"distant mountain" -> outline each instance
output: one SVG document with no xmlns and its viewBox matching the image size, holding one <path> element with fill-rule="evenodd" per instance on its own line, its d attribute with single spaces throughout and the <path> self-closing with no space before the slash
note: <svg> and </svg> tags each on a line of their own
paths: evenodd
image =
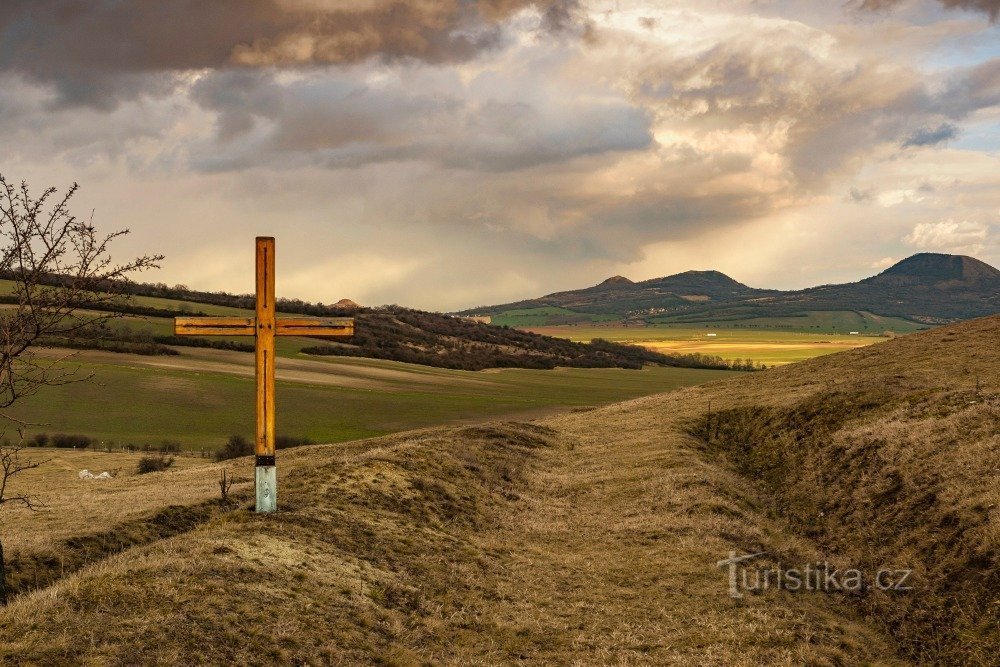
<svg viewBox="0 0 1000 667">
<path fill-rule="evenodd" d="M 545 322 L 534 320 L 533 324 L 553 324 L 612 319 L 665 322 L 735 321 L 755 318 L 792 317 L 815 311 L 854 311 L 930 324 L 1000 313 L 1000 270 L 972 257 L 932 253 L 920 253 L 901 261 L 877 275 L 856 282 L 790 291 L 751 288 L 718 271 L 689 271 L 665 277 L 636 282 L 621 276 L 612 277 L 595 286 L 502 305 L 476 308 L 465 312 L 501 316 L 505 313 L 532 311 L 544 315 Z"/>
<path fill-rule="evenodd" d="M 662 309 L 681 310 L 689 304 L 710 301 L 728 302 L 737 299 L 772 294 L 772 290 L 758 290 L 748 287 L 717 271 L 688 271 L 676 275 L 639 282 L 634 282 L 621 276 L 614 276 L 592 287 L 550 294 L 544 297 L 491 307 L 472 309 L 466 313 L 498 313 L 506 310 L 529 309 L 549 307 L 590 314 L 610 314 L 623 317 L 641 312 L 654 312 Z"/>
<path fill-rule="evenodd" d="M 954 289 L 968 286 L 989 285 L 996 286 L 1000 281 L 1000 270 L 972 257 L 934 253 L 919 253 L 899 262 L 878 275 L 861 281 L 862 283 L 904 285 L 928 285 L 943 289 Z"/>
<path fill-rule="evenodd" d="M 358 310 L 362 308 L 361 305 L 348 298 L 344 298 L 336 302 L 332 307 L 338 309 L 342 309 L 350 311 Z"/>
</svg>

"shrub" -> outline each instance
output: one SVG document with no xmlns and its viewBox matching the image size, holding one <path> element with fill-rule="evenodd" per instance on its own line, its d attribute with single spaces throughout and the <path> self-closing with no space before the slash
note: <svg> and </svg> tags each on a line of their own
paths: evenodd
<svg viewBox="0 0 1000 667">
<path fill-rule="evenodd" d="M 302 436 L 277 435 L 275 438 L 275 449 L 284 449 L 315 444 L 310 438 Z"/>
<path fill-rule="evenodd" d="M 225 445 L 216 451 L 215 458 L 219 461 L 250 455 L 254 453 L 254 448 L 251 442 L 241 435 L 235 434 L 230 437 Z"/>
<path fill-rule="evenodd" d="M 181 452 L 181 447 L 180 443 L 173 441 L 164 441 L 157 447 L 157 451 L 164 454 L 177 453 Z"/>
<path fill-rule="evenodd" d="M 51 438 L 52 445 L 58 448 L 85 448 L 89 447 L 92 441 L 88 436 L 71 434 L 56 434 Z"/>
<path fill-rule="evenodd" d="M 32 440 L 32 444 L 37 447 L 47 447 L 50 440 L 48 434 L 44 433 L 39 433 L 34 436 Z"/>
<path fill-rule="evenodd" d="M 171 467 L 176 459 L 160 454 L 158 455 L 143 456 L 138 462 L 137 471 L 138 474 L 143 474 L 162 471 Z"/>
</svg>

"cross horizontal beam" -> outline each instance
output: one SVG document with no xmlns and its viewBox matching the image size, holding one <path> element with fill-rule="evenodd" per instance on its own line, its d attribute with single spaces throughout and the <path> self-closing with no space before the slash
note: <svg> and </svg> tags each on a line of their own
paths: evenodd
<svg viewBox="0 0 1000 667">
<path fill-rule="evenodd" d="M 276 322 L 276 335 L 282 335 L 346 337 L 354 336 L 354 319 L 349 317 L 342 318 L 278 318 Z"/>
<path fill-rule="evenodd" d="M 176 317 L 174 324 L 174 335 L 200 335 L 253 336 L 256 332 L 256 323 L 254 317 Z"/>
<path fill-rule="evenodd" d="M 174 331 L 175 335 L 234 336 L 252 336 L 256 334 L 256 317 L 176 317 Z M 280 318 L 276 320 L 275 334 L 281 336 L 304 336 L 349 337 L 354 334 L 354 318 L 331 318 L 301 317 L 299 318 Z"/>
</svg>

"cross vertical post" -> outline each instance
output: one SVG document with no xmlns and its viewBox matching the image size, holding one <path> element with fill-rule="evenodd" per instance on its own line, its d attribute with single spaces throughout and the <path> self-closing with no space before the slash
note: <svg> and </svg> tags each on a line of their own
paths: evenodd
<svg viewBox="0 0 1000 667">
<path fill-rule="evenodd" d="M 255 346 L 256 366 L 256 433 L 255 444 L 256 466 L 256 506 L 258 512 L 269 513 L 277 510 L 276 488 L 277 484 L 275 461 L 275 336 L 276 330 L 275 295 L 275 241 L 273 237 L 257 237 L 256 242 L 256 342 Z"/>
<path fill-rule="evenodd" d="M 277 509 L 277 481 L 275 459 L 275 336 L 316 336 L 346 338 L 354 334 L 354 318 L 336 317 L 289 317 L 277 318 L 275 295 L 275 239 L 271 237 L 256 237 L 256 317 L 175 317 L 174 335 L 188 335 L 255 336 L 256 416 L 255 459 L 256 509 L 257 513 L 274 513 Z"/>
</svg>

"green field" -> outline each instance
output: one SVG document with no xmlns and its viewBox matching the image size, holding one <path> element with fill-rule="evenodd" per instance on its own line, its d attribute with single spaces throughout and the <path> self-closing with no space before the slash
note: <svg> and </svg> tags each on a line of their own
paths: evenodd
<svg viewBox="0 0 1000 667">
<path fill-rule="evenodd" d="M 851 331 L 858 331 L 863 334 L 880 334 L 887 330 L 897 333 L 909 333 L 928 328 L 928 326 L 898 317 L 886 317 L 863 311 L 809 311 L 797 315 L 778 317 L 757 317 L 732 321 L 678 322 L 675 316 L 656 317 L 649 320 L 649 324 L 675 326 L 684 328 L 699 327 L 714 329 L 726 329 L 797 332 L 802 333 L 829 333 L 846 334 Z"/>
<path fill-rule="evenodd" d="M 531 417 L 561 408 L 598 405 L 727 377 L 732 373 L 691 369 L 649 368 L 644 370 L 606 369 L 506 370 L 478 372 L 447 370 L 380 360 L 292 355 L 288 350 L 284 361 L 279 361 L 277 400 L 277 433 L 308 437 L 317 442 L 337 442 L 420 427 L 499 417 Z M 182 348 L 180 357 L 146 357 L 87 351 L 79 353 L 76 364 L 82 375 L 94 375 L 91 381 L 48 389 L 15 405 L 10 415 L 36 424 L 25 433 L 79 433 L 120 446 L 124 444 L 153 445 L 169 439 L 193 450 L 218 448 L 231 433 L 252 436 L 254 395 L 251 354 Z"/>
<path fill-rule="evenodd" d="M 276 340 L 278 357 L 277 432 L 284 435 L 307 437 L 317 442 L 337 442 L 428 426 L 503 417 L 531 417 L 561 409 L 602 404 L 727 377 L 727 372 L 652 367 L 641 371 L 617 369 L 506 370 L 477 372 L 449 370 L 366 358 L 312 357 L 301 354 L 301 348 L 318 344 L 315 339 L 282 336 Z M 157 445 L 165 441 L 177 442 L 189 450 L 215 450 L 233 433 L 252 436 L 254 403 L 253 354 L 179 346 L 180 355 L 149 357 L 100 351 L 76 352 L 74 363 L 81 376 L 92 376 L 91 380 L 47 390 L 18 402 L 8 414 L 34 425 L 24 431 L 29 437 L 39 433 L 70 433 L 86 435 L 105 445 Z M 134 297 L 136 305 L 217 315 L 252 315 L 252 311 L 151 297 Z M 111 322 L 110 326 L 159 336 L 173 334 L 172 318 L 128 316 Z M 42 358 L 66 355 L 64 350 L 42 350 Z M 0 292 L 11 290 L 11 283 L 0 281 Z M 252 337 L 227 339 L 252 343 Z"/>
<path fill-rule="evenodd" d="M 678 315 L 664 315 L 625 325 L 617 316 L 579 313 L 558 306 L 503 311 L 493 316 L 492 324 L 505 325 L 580 342 L 589 342 L 596 338 L 639 345 L 664 353 L 697 353 L 730 359 L 748 359 L 768 365 L 781 365 L 886 340 L 883 334 L 904 334 L 930 328 L 926 325 L 897 317 L 886 317 L 863 311 L 808 311 L 797 315 L 697 322 L 680 321 Z"/>
<path fill-rule="evenodd" d="M 897 333 L 909 333 L 927 328 L 929 326 L 899 317 L 882 316 L 864 311 L 841 310 L 837 311 L 807 311 L 793 315 L 769 317 L 750 317 L 742 319 L 701 321 L 692 319 L 690 314 L 652 316 L 644 318 L 646 325 L 663 326 L 675 326 L 687 329 L 692 328 L 726 329 L 848 334 L 851 330 L 871 334 L 880 334 L 886 331 Z M 583 313 L 560 307 L 540 307 L 536 308 L 505 310 L 492 316 L 492 324 L 531 329 L 542 327 L 568 325 L 585 327 L 589 324 L 619 325 L 623 319 L 619 315 Z"/>
<path fill-rule="evenodd" d="M 284 337 L 278 339 L 278 434 L 307 437 L 317 442 L 336 442 L 427 426 L 500 417 L 529 417 L 559 409 L 603 404 L 726 377 L 727 372 L 652 367 L 639 371 L 619 369 L 560 369 L 549 371 L 514 369 L 480 372 L 456 371 L 372 359 L 302 356 L 301 348 L 316 344 L 315 339 Z M 105 443 L 151 445 L 170 440 L 193 450 L 213 450 L 231 434 L 252 435 L 254 386 L 251 354 L 180 347 L 177 357 L 146 357 L 91 351 L 77 353 L 80 374 L 93 376 L 91 381 L 43 391 L 16 404 L 10 415 L 33 424 L 25 433 L 80 433 Z M 585 342 L 597 338 L 643 345 L 662 352 L 696 352 L 778 365 L 883 340 L 869 336 L 844 336 L 760 328 L 727 328 L 720 322 L 705 328 L 667 325 L 626 328 L 606 321 L 610 316 L 586 316 L 590 323 L 565 326 L 529 327 L 535 331 Z M 138 305 L 224 315 L 252 315 L 251 311 L 148 297 L 136 297 Z M 562 308 L 509 311 L 494 323 L 517 325 L 575 314 Z M 128 316 L 112 324 L 155 335 L 170 335 L 173 327 L 172 319 Z M 812 326 L 850 326 L 858 324 L 845 315 L 830 314 L 825 320 L 812 313 Z"/>
<path fill-rule="evenodd" d="M 133 296 L 130 301 L 138 306 L 195 313 L 201 313 L 214 316 L 238 316 L 251 312 L 247 310 L 197 302 L 146 296 Z M 0 279 L 0 295 L 8 295 L 14 293 L 14 281 Z"/>
</svg>

